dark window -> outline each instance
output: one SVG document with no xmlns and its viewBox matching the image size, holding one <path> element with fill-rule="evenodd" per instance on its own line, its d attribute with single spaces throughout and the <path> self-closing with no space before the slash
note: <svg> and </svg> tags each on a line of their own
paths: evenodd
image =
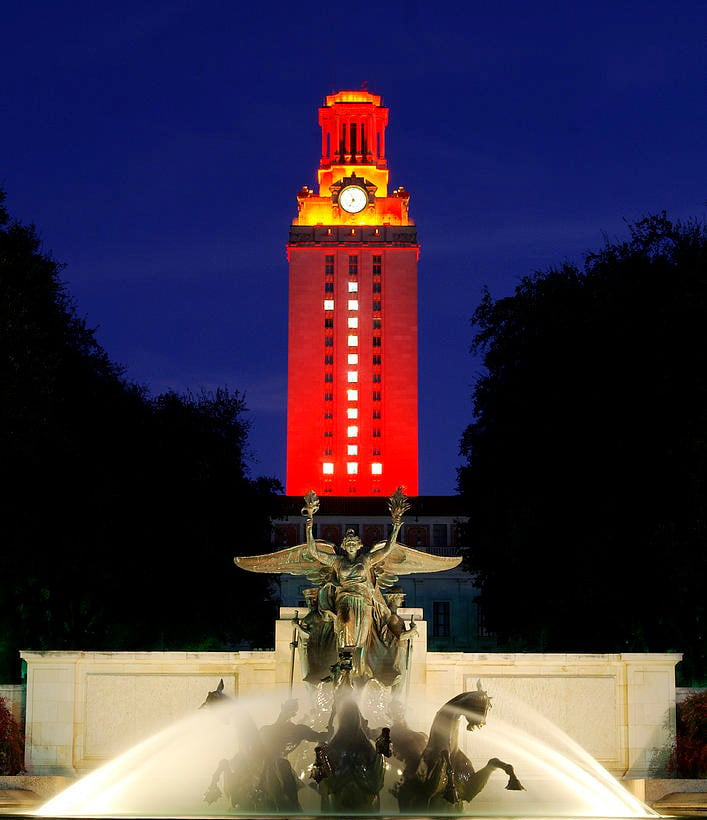
<svg viewBox="0 0 707 820">
<path fill-rule="evenodd" d="M 325 354 L 325 365 L 333 365 L 333 355 L 329 354 Z"/>
<path fill-rule="evenodd" d="M 372 379 L 374 383 L 380 383 L 381 381 L 381 374 L 379 373 L 374 373 Z"/>
<path fill-rule="evenodd" d="M 333 281 L 328 281 L 326 282 L 325 283 L 325 293 L 333 293 L 334 291 L 334 285 Z"/>
<path fill-rule="evenodd" d="M 374 354 L 373 357 L 373 365 L 380 365 L 381 363 L 381 355 L 379 354 Z"/>
<path fill-rule="evenodd" d="M 373 448 L 372 453 L 373 456 L 378 456 L 378 458 L 381 454 L 381 452 L 380 448 L 376 447 L 377 448 Z"/>
<path fill-rule="evenodd" d="M 373 301 L 373 311 L 376 312 L 380 312 L 381 310 L 381 302 L 379 301 Z"/>
<path fill-rule="evenodd" d="M 380 347 L 381 345 L 381 337 L 379 336 L 374 336 L 372 342 L 373 340 L 373 346 L 376 347 Z"/>
<path fill-rule="evenodd" d="M 448 546 L 448 528 L 446 524 L 433 524 L 432 533 L 433 545 L 436 546 L 444 547 Z"/>
<path fill-rule="evenodd" d="M 353 277 L 357 276 L 358 272 L 358 256 L 349 256 L 349 276 L 353 276 Z"/>
<path fill-rule="evenodd" d="M 478 603 L 476 604 L 477 610 L 477 637 L 484 638 L 493 637 L 493 632 L 489 629 L 485 613 L 481 605 Z"/>
<path fill-rule="evenodd" d="M 373 401 L 380 401 L 381 399 L 381 392 L 379 391 L 374 391 L 373 394 Z"/>
<path fill-rule="evenodd" d="M 379 282 L 374 282 L 373 285 L 373 292 L 376 293 L 380 293 L 381 291 L 381 283 Z"/>
<path fill-rule="evenodd" d="M 325 317 L 325 322 L 324 324 L 325 328 L 333 328 L 334 324 L 334 320 L 333 317 Z"/>
<path fill-rule="evenodd" d="M 325 258 L 325 275 L 329 276 L 333 276 L 334 272 L 334 256 L 328 254 Z"/>
<path fill-rule="evenodd" d="M 373 321 L 373 328 L 376 329 L 380 329 L 382 326 L 382 320 L 379 318 L 374 318 Z"/>
<path fill-rule="evenodd" d="M 377 409 L 378 410 L 373 410 L 373 414 L 372 415 L 373 419 L 380 419 L 381 417 L 381 411 Z"/>
<path fill-rule="evenodd" d="M 328 447 L 324 449 L 324 455 L 327 456 L 332 456 L 332 454 L 333 452 L 331 447 Z"/>
<path fill-rule="evenodd" d="M 332 431 L 330 430 L 328 430 L 324 432 L 324 437 L 332 437 L 333 435 Z"/>
<path fill-rule="evenodd" d="M 375 437 L 379 437 L 381 436 L 381 432 L 379 428 L 374 428 L 372 431 L 372 435 L 375 439 Z"/>
<path fill-rule="evenodd" d="M 433 637 L 449 637 L 450 633 L 450 605 L 449 601 L 433 601 L 433 628 L 432 633 Z"/>
<path fill-rule="evenodd" d="M 325 346 L 329 347 L 333 346 L 334 340 L 333 336 L 328 336 L 326 337 L 325 338 Z"/>
<path fill-rule="evenodd" d="M 324 396 L 324 400 L 327 401 L 333 401 L 333 393 L 325 393 Z"/>
<path fill-rule="evenodd" d="M 333 374 L 329 372 L 326 372 L 324 376 L 324 381 L 328 383 L 334 382 L 333 381 Z"/>
<path fill-rule="evenodd" d="M 381 276 L 382 261 L 382 257 L 375 255 L 372 257 L 373 273 L 374 276 Z"/>
<path fill-rule="evenodd" d="M 332 419 L 333 417 L 333 412 L 330 410 L 326 410 L 324 413 L 324 418 L 327 419 Z"/>
</svg>

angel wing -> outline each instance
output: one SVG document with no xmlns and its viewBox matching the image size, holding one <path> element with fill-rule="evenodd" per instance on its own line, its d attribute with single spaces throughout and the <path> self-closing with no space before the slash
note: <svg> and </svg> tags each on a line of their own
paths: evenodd
<svg viewBox="0 0 707 820">
<path fill-rule="evenodd" d="M 397 542 L 383 562 L 374 565 L 374 570 L 379 588 L 386 588 L 396 584 L 398 576 L 421 572 L 438 572 L 454 568 L 461 563 L 462 557 L 447 557 L 439 556 L 413 549 Z M 386 545 L 386 541 L 380 541 L 371 548 L 370 553 L 373 554 Z"/>
<path fill-rule="evenodd" d="M 309 581 L 316 585 L 322 585 L 334 579 L 332 568 L 322 563 L 308 553 L 306 543 L 267 554 L 247 556 L 238 556 L 234 557 L 235 564 L 245 570 L 253 572 L 266 573 L 284 573 L 306 576 Z M 321 540 L 316 540 L 316 544 L 320 550 L 333 554 L 335 553 L 335 545 L 329 542 Z"/>
</svg>

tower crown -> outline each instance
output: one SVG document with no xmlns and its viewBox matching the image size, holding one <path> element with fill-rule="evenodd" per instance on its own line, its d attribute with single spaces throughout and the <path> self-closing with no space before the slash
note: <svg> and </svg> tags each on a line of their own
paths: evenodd
<svg viewBox="0 0 707 820">
<path fill-rule="evenodd" d="M 319 195 L 328 196 L 330 186 L 342 178 L 350 176 L 355 168 L 360 176 L 366 176 L 379 190 L 379 196 L 386 196 L 388 180 L 387 163 L 385 156 L 385 131 L 388 121 L 389 110 L 382 105 L 382 97 L 363 90 L 354 91 L 345 90 L 326 96 L 324 106 L 319 109 L 319 123 L 322 129 L 322 139 L 321 156 L 318 175 L 320 188 Z"/>
</svg>

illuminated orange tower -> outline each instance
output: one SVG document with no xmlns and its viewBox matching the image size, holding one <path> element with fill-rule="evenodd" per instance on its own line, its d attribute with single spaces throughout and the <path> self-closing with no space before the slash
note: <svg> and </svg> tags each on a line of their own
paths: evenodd
<svg viewBox="0 0 707 820">
<path fill-rule="evenodd" d="M 329 94 L 319 112 L 322 140 L 317 193 L 305 186 L 298 192 L 298 214 L 291 226 L 288 247 L 289 271 L 289 326 L 287 465 L 286 494 L 303 495 L 311 489 L 336 496 L 390 494 L 401 484 L 411 496 L 418 494 L 417 281 L 418 244 L 415 224 L 408 214 L 409 194 L 401 186 L 389 194 L 385 141 L 388 112 L 380 97 L 363 90 Z"/>
</svg>

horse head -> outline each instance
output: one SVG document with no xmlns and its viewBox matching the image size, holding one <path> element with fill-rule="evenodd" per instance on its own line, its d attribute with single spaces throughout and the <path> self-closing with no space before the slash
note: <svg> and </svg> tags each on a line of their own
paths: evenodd
<svg viewBox="0 0 707 820">
<path fill-rule="evenodd" d="M 472 731 L 485 725 L 488 711 L 491 707 L 491 699 L 483 688 L 480 680 L 477 680 L 477 686 L 476 690 L 461 694 L 464 707 L 464 716 L 467 721 L 467 731 Z"/>
<path fill-rule="evenodd" d="M 211 707 L 217 705 L 222 705 L 230 700 L 229 696 L 224 693 L 224 681 L 221 679 L 216 689 L 207 693 L 206 701 L 198 708 Z"/>
</svg>

